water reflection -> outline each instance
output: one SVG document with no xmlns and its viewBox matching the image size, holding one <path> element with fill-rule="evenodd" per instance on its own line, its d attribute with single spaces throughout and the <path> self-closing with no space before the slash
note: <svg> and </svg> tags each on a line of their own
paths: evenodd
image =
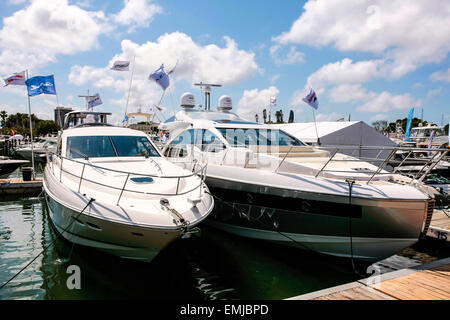
<svg viewBox="0 0 450 320">
<path fill-rule="evenodd" d="M 55 243 L 29 267 L 6 287 L 0 290 L 0 299 L 179 299 L 202 300 L 229 299 L 281 299 L 353 281 L 361 278 L 354 274 L 349 260 L 335 258 L 269 243 L 239 237 L 205 226 L 200 234 L 189 239 L 176 241 L 160 253 L 152 263 L 142 263 L 118 258 L 90 249 L 72 244 L 59 238 L 51 226 L 44 203 L 37 198 L 0 202 L 0 283 L 4 283 L 18 271 L 44 248 L 53 242 Z M 383 272 L 387 272 L 448 256 L 448 249 L 438 247 L 435 251 L 426 249 L 434 246 L 424 243 L 378 263 L 377 267 Z M 81 290 L 68 290 L 66 283 L 68 277 L 67 268 L 72 265 L 80 266 L 81 273 Z M 358 264 L 357 268 L 362 273 L 368 265 Z"/>
</svg>

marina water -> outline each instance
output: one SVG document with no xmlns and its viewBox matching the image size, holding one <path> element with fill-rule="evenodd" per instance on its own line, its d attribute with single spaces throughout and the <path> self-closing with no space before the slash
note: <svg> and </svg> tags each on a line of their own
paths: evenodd
<svg viewBox="0 0 450 320">
<path fill-rule="evenodd" d="M 91 249 L 71 244 L 60 237 L 32 264 L 0 291 L 0 299 L 188 299 L 193 300 L 238 299 L 282 299 L 354 281 L 363 278 L 353 272 L 350 260 L 330 257 L 265 242 L 242 238 L 202 225 L 201 232 L 188 239 L 179 239 L 164 250 L 150 264 L 117 258 Z M 38 197 L 26 198 L 3 198 L 0 202 L 0 284 L 4 283 L 36 256 L 57 237 L 49 221 L 44 200 Z M 383 273 L 437 260 L 449 256 L 449 248 L 435 241 L 427 240 L 373 265 L 378 272 Z M 79 266 L 81 289 L 69 289 L 67 283 L 72 274 L 70 266 Z M 17 177 L 17 172 L 10 176 Z"/>
</svg>

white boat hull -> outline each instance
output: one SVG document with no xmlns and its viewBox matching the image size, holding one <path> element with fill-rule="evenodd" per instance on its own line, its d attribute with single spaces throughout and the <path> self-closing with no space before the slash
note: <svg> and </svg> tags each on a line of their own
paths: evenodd
<svg viewBox="0 0 450 320">
<path fill-rule="evenodd" d="M 173 230 L 155 229 L 117 223 L 96 218 L 72 209 L 65 206 L 46 194 L 46 200 L 51 221 L 56 230 L 67 240 L 73 243 L 80 245 L 94 248 L 106 253 L 114 255 L 123 258 L 145 261 L 149 262 L 164 248 L 180 236 L 182 230 Z"/>
</svg>

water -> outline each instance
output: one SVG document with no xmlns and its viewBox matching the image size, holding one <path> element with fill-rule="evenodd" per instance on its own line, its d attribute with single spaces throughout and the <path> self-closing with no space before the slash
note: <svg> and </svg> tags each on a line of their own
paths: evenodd
<svg viewBox="0 0 450 320">
<path fill-rule="evenodd" d="M 0 291 L 0 299 L 179 299 L 202 300 L 229 299 L 281 299 L 342 284 L 360 279 L 352 270 L 350 261 L 316 254 L 255 240 L 245 239 L 203 226 L 201 234 L 175 242 L 164 250 L 150 264 L 121 259 L 70 243 L 60 238 L 20 275 Z M 0 285 L 7 281 L 57 237 L 49 222 L 45 204 L 40 198 L 3 198 L 0 202 Z M 383 273 L 437 260 L 449 256 L 449 249 L 437 242 L 426 241 L 376 264 Z M 69 276 L 66 269 L 72 265 L 79 266 L 81 271 L 81 290 L 69 290 L 66 283 Z M 365 270 L 366 266 L 357 265 L 359 272 Z"/>
</svg>

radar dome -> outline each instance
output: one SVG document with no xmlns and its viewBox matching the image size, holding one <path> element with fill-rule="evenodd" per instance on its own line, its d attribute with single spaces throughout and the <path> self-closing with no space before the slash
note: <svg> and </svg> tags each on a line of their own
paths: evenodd
<svg viewBox="0 0 450 320">
<path fill-rule="evenodd" d="M 184 108 L 194 108 L 195 104 L 195 98 L 193 94 L 189 92 L 185 92 L 181 97 L 181 107 Z"/>
<path fill-rule="evenodd" d="M 218 108 L 216 108 L 220 111 L 228 111 L 232 109 L 232 99 L 231 97 L 227 95 L 224 95 L 220 97 L 219 100 Z"/>
</svg>

